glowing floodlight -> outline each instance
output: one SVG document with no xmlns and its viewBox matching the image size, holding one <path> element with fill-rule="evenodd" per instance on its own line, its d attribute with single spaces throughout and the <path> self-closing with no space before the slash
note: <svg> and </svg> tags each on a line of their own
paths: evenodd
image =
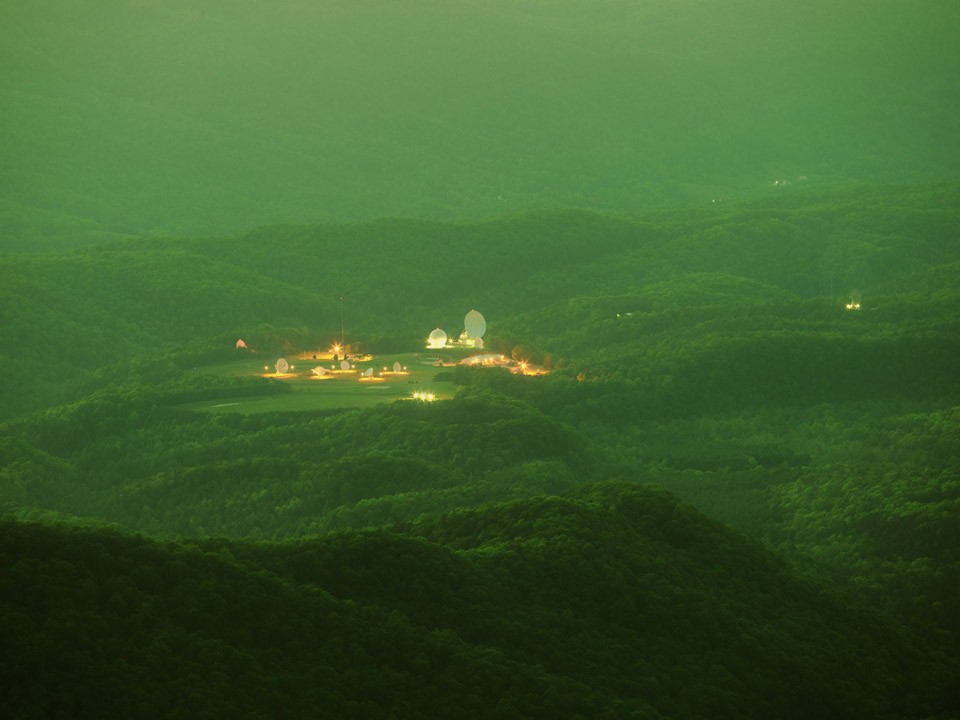
<svg viewBox="0 0 960 720">
<path fill-rule="evenodd" d="M 438 327 L 430 333 L 428 338 L 427 347 L 433 349 L 439 349 L 445 347 L 447 340 L 447 334 L 442 329 Z"/>
<path fill-rule="evenodd" d="M 859 290 L 852 290 L 850 294 L 850 298 L 848 302 L 845 306 L 847 310 L 859 310 L 861 306 L 861 295 Z"/>
<path fill-rule="evenodd" d="M 464 321 L 464 326 L 467 333 L 471 338 L 477 339 L 482 338 L 486 330 L 486 321 L 482 314 L 475 310 L 471 310 L 466 315 Z"/>
<path fill-rule="evenodd" d="M 340 364 L 340 368 L 342 371 L 346 371 L 350 370 L 350 362 L 347 360 L 343 360 Z"/>
<path fill-rule="evenodd" d="M 275 368 L 277 374 L 284 374 L 288 372 L 289 366 L 287 360 L 283 358 L 280 358 L 276 361 Z"/>
<path fill-rule="evenodd" d="M 243 339 L 238 339 L 236 343 L 236 348 L 239 349 L 243 349 L 247 348 L 247 345 Z"/>
<path fill-rule="evenodd" d="M 394 362 L 393 367 L 393 372 L 396 373 L 400 373 L 402 369 L 402 365 L 398 362 Z"/>
</svg>

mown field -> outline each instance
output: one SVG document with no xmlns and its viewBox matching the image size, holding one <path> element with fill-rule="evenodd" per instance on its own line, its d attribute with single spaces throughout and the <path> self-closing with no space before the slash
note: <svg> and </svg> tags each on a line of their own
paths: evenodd
<svg viewBox="0 0 960 720">
<path fill-rule="evenodd" d="M 370 407 L 385 402 L 407 399 L 414 401 L 413 393 L 432 393 L 437 400 L 450 399 L 454 393 L 451 371 L 427 363 L 426 357 L 430 353 L 407 353 L 377 356 L 367 361 L 357 362 L 350 371 L 339 371 L 337 364 L 310 359 L 296 360 L 293 371 L 283 376 L 278 376 L 268 360 L 266 366 L 261 359 L 249 358 L 197 368 L 187 372 L 204 373 L 226 378 L 247 377 L 268 377 L 284 385 L 287 391 L 259 396 L 239 395 L 186 403 L 178 406 L 193 411 L 254 413 L 321 410 Z M 332 371 L 323 378 L 312 375 L 310 369 L 321 365 Z M 374 368 L 374 380 L 361 379 L 366 368 Z M 398 374 L 391 372 L 395 361 L 407 369 Z"/>
</svg>

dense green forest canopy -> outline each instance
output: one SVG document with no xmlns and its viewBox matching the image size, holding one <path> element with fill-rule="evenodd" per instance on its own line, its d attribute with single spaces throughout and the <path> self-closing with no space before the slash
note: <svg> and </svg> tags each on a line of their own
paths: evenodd
<svg viewBox="0 0 960 720">
<path fill-rule="evenodd" d="M 70 245 L 122 235 L 221 234 L 273 223 L 345 222 L 382 217 L 453 218 L 497 217 L 531 208 L 565 206 L 633 213 L 652 207 L 762 194 L 773 186 L 956 179 L 960 109 L 960 13 L 954 0 L 810 0 L 788 3 L 757 0 L 697 1 L 373 0 L 195 2 L 191 0 L 7 0 L 0 9 L 0 105 L 4 107 L 0 140 L 0 247 L 25 249 Z"/>
<path fill-rule="evenodd" d="M 249 717 L 266 717 L 281 697 L 295 716 L 322 703 L 335 717 L 433 717 L 459 706 L 474 716 L 553 717 L 559 707 L 583 717 L 753 717 L 759 711 L 785 717 L 949 717 L 959 706 L 953 689 L 959 660 L 960 436 L 957 185 L 820 188 L 629 217 L 560 209 L 478 222 L 384 221 L 325 226 L 273 226 L 226 237 L 117 240 L 71 251 L 7 255 L 0 261 L 4 400 L 0 442 L 0 579 L 9 692 L 2 701 L 12 714 L 138 714 L 176 687 L 176 713 L 193 716 L 242 705 Z M 188 399 L 284 395 L 279 382 L 207 373 L 236 355 L 235 339 L 244 336 L 268 357 L 324 344 L 339 333 L 339 296 L 351 340 L 373 353 L 415 348 L 436 324 L 455 329 L 470 306 L 486 312 L 490 349 L 529 358 L 553 371 L 539 378 L 462 367 L 442 369 L 455 399 L 429 405 L 404 401 L 360 409 L 242 414 L 185 411 Z M 175 677 L 170 663 L 196 657 Z"/>
<path fill-rule="evenodd" d="M 921 717 L 943 706 L 950 678 L 923 650 L 873 612 L 846 604 L 792 573 L 772 554 L 700 515 L 665 491 L 612 482 L 556 497 L 506 503 L 431 519 L 412 526 L 345 532 L 278 546 L 211 540 L 164 544 L 107 530 L 4 523 L 3 619 L 7 641 L 0 652 L 0 669 L 10 683 L 3 705 L 27 716 L 184 716 L 301 717 L 320 706 L 328 717 L 499 717 L 512 718 L 753 717 L 757 712 L 788 718 L 868 718 Z M 134 638 L 152 638 L 143 647 Z"/>
</svg>

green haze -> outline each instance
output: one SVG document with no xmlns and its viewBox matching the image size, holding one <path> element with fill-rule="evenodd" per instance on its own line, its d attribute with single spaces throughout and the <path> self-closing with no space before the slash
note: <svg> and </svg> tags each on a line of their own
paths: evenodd
<svg viewBox="0 0 960 720">
<path fill-rule="evenodd" d="M 493 216 L 533 207 L 574 206 L 635 213 L 655 205 L 704 202 L 762 190 L 778 180 L 800 185 L 854 180 L 899 181 L 956 178 L 960 108 L 959 13 L 953 0 L 760 2 L 597 2 L 467 1 L 182 2 L 11 0 L 0 11 L 0 103 L 3 109 L 0 174 L 0 233 L 6 246 L 19 248 L 71 244 L 115 234 L 224 233 L 268 223 L 342 221 L 388 216 L 446 219 Z"/>
</svg>

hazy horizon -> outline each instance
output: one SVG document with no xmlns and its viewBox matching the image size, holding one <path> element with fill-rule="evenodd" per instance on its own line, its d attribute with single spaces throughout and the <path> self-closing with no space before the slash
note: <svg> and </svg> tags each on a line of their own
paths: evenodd
<svg viewBox="0 0 960 720">
<path fill-rule="evenodd" d="M 0 9 L 0 101 L 4 105 L 0 177 L 0 246 L 97 239 L 116 234 L 198 234 L 235 232 L 266 224 L 356 221 L 379 217 L 442 219 L 493 217 L 532 208 L 564 206 L 634 214 L 650 206 L 705 202 L 761 192 L 773 186 L 957 179 L 960 105 L 959 6 L 946 0 L 782 3 L 628 2 L 352 2 L 218 3 L 78 0 L 72 3 L 14 0 Z"/>
</svg>

